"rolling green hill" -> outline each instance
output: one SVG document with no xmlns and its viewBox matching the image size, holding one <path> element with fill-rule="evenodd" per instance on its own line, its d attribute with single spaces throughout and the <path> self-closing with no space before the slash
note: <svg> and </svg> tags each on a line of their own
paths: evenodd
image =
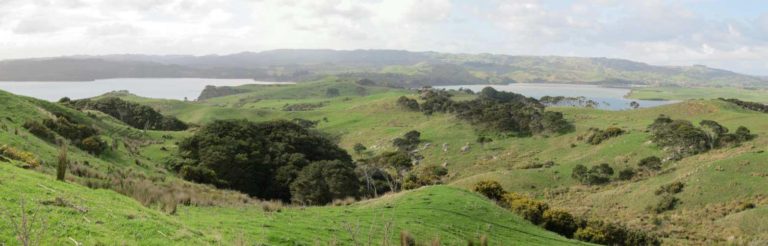
<svg viewBox="0 0 768 246">
<path fill-rule="evenodd" d="M 340 144 L 351 151 L 353 144 L 362 143 L 374 154 L 393 149 L 391 140 L 410 130 L 417 130 L 428 145 L 421 145 L 419 151 L 424 157 L 418 168 L 439 165 L 449 169 L 447 181 L 450 185 L 466 188 L 480 180 L 498 180 L 509 190 L 537 197 L 576 214 L 604 218 L 665 235 L 667 243 L 690 244 L 721 242 L 750 242 L 767 236 L 745 228 L 745 223 L 758 223 L 740 213 L 754 213 L 750 210 L 740 211 L 740 204 L 755 203 L 757 212 L 767 203 L 762 197 L 768 194 L 760 188 L 768 183 L 763 172 L 767 167 L 768 125 L 764 124 L 767 114 L 747 110 L 719 100 L 691 100 L 659 107 L 634 110 L 614 111 L 569 107 L 556 107 L 548 109 L 562 112 L 577 128 L 569 134 L 519 138 L 490 133 L 493 142 L 481 146 L 474 142 L 480 133 L 471 126 L 446 114 L 425 115 L 400 109 L 394 102 L 401 96 L 416 97 L 414 91 L 376 87 L 365 87 L 372 92 L 363 97 L 348 88 L 358 86 L 351 82 L 329 80 L 292 86 L 245 86 L 241 88 L 251 92 L 188 103 L 132 98 L 188 121 L 202 123 L 225 118 L 245 118 L 258 121 L 281 118 L 302 118 L 319 121 L 319 129 L 340 136 Z M 740 146 L 715 150 L 665 164 L 658 174 L 629 181 L 617 181 L 604 186 L 583 186 L 570 177 L 572 168 L 579 163 L 588 166 L 607 163 L 617 171 L 627 167 L 635 167 L 640 159 L 650 156 L 665 156 L 665 151 L 650 142 L 646 128 L 660 113 L 696 123 L 705 119 L 714 120 L 733 130 L 740 126 L 747 126 L 758 138 Z M 658 214 L 648 211 L 662 199 L 652 193 L 661 186 L 676 181 L 684 182 L 686 188 L 676 196 L 680 201 L 676 209 Z M 578 138 L 593 128 L 602 128 L 619 127 L 628 133 L 591 146 Z M 283 111 L 283 105 L 324 102 L 323 106 L 307 111 Z M 337 97 L 327 97 L 324 93 L 328 87 L 339 87 L 343 93 Z M 724 94 L 712 93 L 709 97 L 752 95 L 725 89 Z M 548 168 L 528 168 L 534 164 L 552 161 L 556 164 Z M 454 99 L 463 100 L 473 97 L 465 94 Z M 469 152 L 459 151 L 463 146 L 469 146 Z M 749 91 L 756 99 L 760 91 Z M 672 95 L 671 99 L 687 99 Z"/>
<path fill-rule="evenodd" d="M 120 197 L 133 203 L 121 213 L 143 213 L 142 204 L 155 210 L 145 210 L 157 221 L 170 221 L 160 229 L 164 235 L 193 243 L 232 244 L 255 241 L 270 244 L 315 243 L 317 234 L 321 243 L 355 240 L 362 242 L 396 241 L 400 231 L 408 231 L 421 241 L 430 241 L 439 236 L 441 242 L 452 244 L 487 235 L 491 242 L 521 241 L 530 244 L 573 243 L 523 221 L 481 197 L 463 190 L 479 181 L 496 179 L 508 190 L 528 195 L 579 216 L 616 222 L 661 235 L 665 244 L 679 245 L 756 243 L 768 237 L 762 218 L 765 214 L 768 159 L 768 114 L 750 111 L 720 100 L 693 100 L 652 108 L 618 111 L 571 107 L 554 107 L 546 109 L 561 112 L 576 128 L 571 133 L 515 137 L 493 132 L 481 131 L 449 114 L 436 113 L 430 116 L 402 109 L 395 103 L 400 96 L 418 98 L 416 91 L 359 84 L 353 79 L 329 77 L 319 81 L 292 85 L 249 85 L 236 88 L 241 93 L 193 102 L 149 99 L 123 93 L 105 95 L 144 104 L 194 125 L 201 125 L 217 119 L 247 119 L 257 121 L 301 118 L 318 122 L 318 129 L 337 137 L 340 145 L 350 152 L 357 143 L 367 146 L 368 151 L 354 157 L 359 158 L 393 150 L 392 140 L 411 130 L 420 131 L 422 142 L 417 151 L 424 156 L 415 169 L 439 166 L 447 167 L 446 186 L 427 187 L 343 206 L 313 207 L 284 207 L 275 213 L 276 204 L 246 199 L 233 192 L 222 191 L 180 180 L 163 168 L 164 160 L 177 149 L 175 143 L 195 130 L 180 132 L 142 131 L 131 128 L 109 116 L 95 112 L 78 112 L 56 104 L 0 93 L 5 108 L 0 111 L 0 120 L 7 130 L 0 131 L 0 142 L 34 154 L 44 163 L 38 171 L 51 174 L 58 147 L 34 137 L 20 126 L 26 121 L 43 119 L 61 110 L 101 130 L 103 138 L 128 143 L 117 145 L 98 158 L 73 148 L 69 156 L 81 164 L 88 160 L 91 175 L 71 175 L 69 184 L 56 183 L 51 177 L 9 166 L 24 166 L 19 161 L 0 164 L 20 180 L 12 185 L 31 186 L 32 200 L 52 200 L 56 197 L 36 183 L 55 190 L 73 190 L 63 199 L 87 207 L 109 206 L 106 196 Z M 667 152 L 649 141 L 647 127 L 661 114 L 692 121 L 714 120 L 733 130 L 740 126 L 748 127 L 757 137 L 751 141 L 664 163 L 660 171 L 625 181 L 613 181 L 605 185 L 586 186 L 571 177 L 572 168 L 580 164 L 589 167 L 605 163 L 617 170 L 637 166 L 638 161 L 649 156 L 665 157 Z M 176 189 L 194 195 L 190 207 L 176 196 L 145 199 L 130 190 L 104 187 L 135 198 L 139 204 L 113 192 L 90 190 L 77 184 L 99 187 L 89 183 L 113 182 L 125 172 L 131 180 L 151 182 L 149 189 L 165 194 Z M 650 210 L 663 199 L 653 193 L 660 187 L 675 182 L 684 183 L 684 189 L 673 196 L 679 201 L 671 210 L 657 213 Z M 594 146 L 581 139 L 594 128 L 603 129 L 615 126 L 627 132 Z M 759 91 L 725 90 L 722 96 L 742 98 L 760 97 Z M 682 91 L 668 97 L 683 100 L 688 93 L 718 97 L 722 94 Z M 475 142 L 481 134 L 494 140 L 482 146 Z M 472 100 L 473 95 L 457 93 L 453 100 Z M 61 221 L 79 221 L 82 214 L 73 213 Z M 14 199 L 0 200 L 11 207 L 19 201 Z M 78 193 L 88 193 L 89 201 L 79 200 Z M 88 234 L 85 229 L 71 234 L 81 237 Z M 169 207 L 164 199 L 181 202 Z M 121 241 L 117 231 L 117 240 L 103 239 L 107 243 Z M 550 161 L 554 164 L 546 167 L 539 164 Z M 10 183 L 3 178 L 0 185 Z"/>
<path fill-rule="evenodd" d="M 446 245 L 461 244 L 484 237 L 493 244 L 519 242 L 534 245 L 570 245 L 579 243 L 542 229 L 474 193 L 447 186 L 435 186 L 339 206 L 315 207 L 295 207 L 245 198 L 241 194 L 186 182 L 165 171 L 163 164 L 178 139 L 191 134 L 186 132 L 143 131 L 131 128 L 110 116 L 94 111 L 77 111 L 58 104 L 14 95 L 0 91 L 0 98 L 4 103 L 0 112 L 0 146 L 31 157 L 19 160 L 16 153 L 4 152 L 0 156 L 0 244 L 16 245 L 18 233 L 13 227 L 22 225 L 22 215 L 26 215 L 31 239 L 44 245 L 74 244 L 93 245 L 210 245 L 214 244 L 235 245 L 255 244 L 276 245 L 304 245 L 333 243 L 346 244 L 351 241 L 380 243 L 386 241 L 393 245 L 399 242 L 400 233 L 406 231 L 420 242 L 430 242 L 437 240 Z M 98 157 L 72 147 L 67 150 L 71 163 L 66 182 L 56 181 L 53 174 L 58 152 L 56 145 L 37 138 L 21 126 L 26 122 L 51 118 L 55 114 L 66 114 L 74 120 L 95 127 L 102 138 L 119 143 Z M 386 93 L 385 89 L 371 87 L 370 93 Z M 127 96 L 132 100 L 148 102 L 144 99 Z"/>
</svg>

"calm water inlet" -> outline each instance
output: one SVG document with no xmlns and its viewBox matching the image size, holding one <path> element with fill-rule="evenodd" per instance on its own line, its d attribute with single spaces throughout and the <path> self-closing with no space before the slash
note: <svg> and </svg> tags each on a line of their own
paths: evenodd
<svg viewBox="0 0 768 246">
<path fill-rule="evenodd" d="M 610 110 L 620 110 L 631 109 L 630 103 L 633 101 L 638 102 L 641 108 L 658 106 L 678 102 L 676 101 L 652 100 L 646 100 L 628 99 L 624 97 L 630 92 L 630 89 L 622 88 L 611 88 L 592 85 L 564 84 L 545 84 L 517 83 L 516 84 L 500 85 L 473 85 L 451 86 L 441 86 L 436 88 L 454 89 L 467 88 L 477 92 L 489 86 L 501 91 L 513 92 L 538 99 L 544 96 L 584 97 L 588 100 L 592 100 L 598 103 L 596 108 Z"/>
<path fill-rule="evenodd" d="M 78 99 L 94 97 L 113 91 L 127 90 L 131 93 L 139 96 L 151 98 L 172 99 L 183 100 L 185 97 L 192 101 L 198 97 L 206 85 L 223 86 L 235 86 L 247 84 L 293 84 L 290 82 L 272 82 L 256 81 L 249 79 L 211 79 L 189 78 L 122 78 L 120 79 L 110 79 L 82 82 L 57 82 L 53 81 L 43 82 L 0 82 L 0 90 L 4 90 L 15 94 L 33 97 L 50 101 L 56 101 L 63 97 L 68 97 L 72 99 Z"/>
</svg>

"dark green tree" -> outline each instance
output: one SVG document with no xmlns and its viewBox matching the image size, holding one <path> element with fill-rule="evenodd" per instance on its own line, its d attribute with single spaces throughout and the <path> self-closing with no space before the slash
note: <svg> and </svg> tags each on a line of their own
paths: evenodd
<svg viewBox="0 0 768 246">
<path fill-rule="evenodd" d="M 296 179 L 292 182 L 290 187 L 292 200 L 301 204 L 320 205 L 329 203 L 335 199 L 351 197 L 357 197 L 360 186 L 358 179 L 354 171 L 354 165 L 350 163 L 337 160 L 331 161 L 322 161 L 314 162 L 303 168 L 299 173 Z"/>
</svg>

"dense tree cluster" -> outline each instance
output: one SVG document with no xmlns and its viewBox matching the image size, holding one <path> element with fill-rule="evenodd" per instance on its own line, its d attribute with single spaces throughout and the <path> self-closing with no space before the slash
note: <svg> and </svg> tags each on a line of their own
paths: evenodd
<svg viewBox="0 0 768 246">
<path fill-rule="evenodd" d="M 667 116 L 661 114 L 648 128 L 651 133 L 651 140 L 658 145 L 667 148 L 671 151 L 673 159 L 679 159 L 688 156 L 708 151 L 708 150 L 738 144 L 742 142 L 752 140 L 754 137 L 746 127 L 740 126 L 734 133 L 730 133 L 727 128 L 714 121 L 708 120 L 704 120 L 699 123 L 701 127 L 697 127 L 690 122 L 685 120 L 673 120 Z"/>
<path fill-rule="evenodd" d="M 358 195 L 359 185 L 354 185 L 358 180 L 354 174 L 355 167 L 348 153 L 322 134 L 292 122 L 283 120 L 257 123 L 241 120 L 214 121 L 204 127 L 193 136 L 181 142 L 179 149 L 182 160 L 171 164 L 184 178 L 198 182 L 209 183 L 222 187 L 235 189 L 263 199 L 277 199 L 314 204 L 323 204 L 335 199 Z"/>
<path fill-rule="evenodd" d="M 720 100 L 732 103 L 746 109 L 765 113 L 768 113 L 768 105 L 760 103 L 755 102 L 743 101 L 738 99 L 732 98 L 731 99 L 719 98 L 719 100 Z"/>
<path fill-rule="evenodd" d="M 66 102 L 65 104 L 70 105 L 78 109 L 93 110 L 99 111 L 109 115 L 137 129 L 159 130 L 178 131 L 188 129 L 188 125 L 174 117 L 162 115 L 151 107 L 132 102 L 126 101 L 116 97 L 110 97 L 95 100 L 85 99 Z"/>
<path fill-rule="evenodd" d="M 497 181 L 481 181 L 474 185 L 473 190 L 491 199 L 495 200 L 505 207 L 527 220 L 548 230 L 557 233 L 566 237 L 588 242 L 605 245 L 660 245 L 660 241 L 657 236 L 638 230 L 634 230 L 620 224 L 603 222 L 599 220 L 579 218 L 565 211 L 550 207 L 547 203 L 533 199 L 524 195 L 505 191 Z"/>
<path fill-rule="evenodd" d="M 424 101 L 420 106 L 423 113 L 429 115 L 435 112 L 452 113 L 456 114 L 458 118 L 466 121 L 473 125 L 486 129 L 525 135 L 540 133 L 560 133 L 572 130 L 572 125 L 565 120 L 560 112 L 545 111 L 545 106 L 538 100 L 514 93 L 498 91 L 489 86 L 477 93 L 477 99 L 466 101 L 452 101 L 449 91 L 426 89 L 421 91 L 421 96 Z"/>
</svg>

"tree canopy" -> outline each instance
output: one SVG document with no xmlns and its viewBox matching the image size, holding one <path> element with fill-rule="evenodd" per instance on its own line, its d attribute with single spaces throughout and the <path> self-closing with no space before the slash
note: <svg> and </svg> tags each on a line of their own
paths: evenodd
<svg viewBox="0 0 768 246">
<path fill-rule="evenodd" d="M 189 174 L 208 173 L 208 176 L 189 176 L 182 172 L 182 176 L 199 182 L 215 184 L 220 187 L 232 188 L 263 199 L 278 199 L 289 201 L 293 196 L 292 191 L 308 192 L 301 188 L 291 189 L 291 184 L 301 175 L 303 184 L 307 184 L 309 179 L 327 171 L 316 165 L 348 166 L 351 162 L 350 155 L 321 133 L 289 121 L 283 120 L 256 123 L 244 120 L 222 120 L 206 125 L 193 136 L 181 142 L 179 151 L 182 160 L 174 166 L 178 170 L 198 170 Z M 306 172 L 302 169 L 312 165 L 316 170 Z M 328 180 L 314 180 L 313 182 L 325 182 L 329 187 L 337 184 L 327 184 Z M 300 201 L 304 202 L 310 198 L 300 197 Z M 327 201 L 323 198 L 314 203 Z M 325 189 L 321 186 L 315 186 L 319 189 Z"/>
<path fill-rule="evenodd" d="M 79 109 L 96 110 L 109 115 L 137 129 L 160 130 L 179 131 L 188 129 L 188 125 L 174 117 L 162 115 L 151 107 L 132 102 L 126 101 L 116 97 L 109 97 L 95 100 L 87 99 L 72 101 L 61 101 L 61 102 Z"/>
</svg>

